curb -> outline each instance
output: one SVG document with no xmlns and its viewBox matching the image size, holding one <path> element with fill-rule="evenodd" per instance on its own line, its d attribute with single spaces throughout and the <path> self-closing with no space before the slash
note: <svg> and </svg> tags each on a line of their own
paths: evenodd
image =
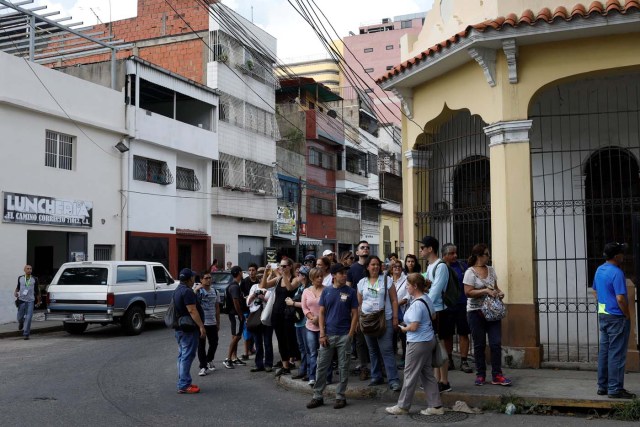
<svg viewBox="0 0 640 427">
<path fill-rule="evenodd" d="M 47 333 L 63 331 L 64 330 L 62 324 L 56 326 L 50 326 L 39 328 L 31 329 L 30 335 L 43 334 Z M 11 331 L 0 332 L 0 339 L 4 338 L 21 337 L 23 336 L 22 331 L 17 330 Z"/>
<path fill-rule="evenodd" d="M 578 399 L 546 397 L 518 396 L 534 404 L 542 405 L 560 408 L 603 409 L 611 409 L 616 405 L 622 403 L 619 401 Z M 348 399 L 362 400 L 367 399 L 374 399 L 386 402 L 396 402 L 400 393 L 391 391 L 386 384 L 373 387 L 349 384 L 345 394 Z M 453 391 L 441 394 L 442 403 L 447 407 L 452 407 L 456 401 L 464 401 L 471 407 L 481 408 L 488 403 L 499 403 L 503 395 L 509 395 L 508 391 L 501 394 L 483 394 L 465 393 Z M 300 392 L 311 396 L 314 390 L 305 382 L 291 379 L 288 375 L 276 378 L 276 383 L 285 389 Z M 331 384 L 326 387 L 323 394 L 326 399 L 334 399 L 336 384 Z M 414 396 L 414 402 L 423 402 L 427 399 L 423 390 L 417 389 Z"/>
</svg>

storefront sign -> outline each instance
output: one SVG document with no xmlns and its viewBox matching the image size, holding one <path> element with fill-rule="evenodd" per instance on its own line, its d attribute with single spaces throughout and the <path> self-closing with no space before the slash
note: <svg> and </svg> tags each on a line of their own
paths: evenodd
<svg viewBox="0 0 640 427">
<path fill-rule="evenodd" d="M 279 262 L 277 260 L 277 249 L 272 247 L 267 247 L 266 249 L 265 247 L 266 258 L 266 262 L 267 264 Z"/>
<path fill-rule="evenodd" d="M 295 236 L 296 234 L 297 226 L 296 228 L 297 214 L 296 209 L 291 207 L 285 206 L 279 206 L 277 210 L 277 217 L 274 228 L 274 234 Z"/>
<path fill-rule="evenodd" d="M 89 201 L 61 199 L 48 197 L 6 192 L 3 192 L 4 207 L 3 214 L 3 222 L 29 224 L 90 228 L 92 227 L 92 215 L 93 203 Z"/>
</svg>

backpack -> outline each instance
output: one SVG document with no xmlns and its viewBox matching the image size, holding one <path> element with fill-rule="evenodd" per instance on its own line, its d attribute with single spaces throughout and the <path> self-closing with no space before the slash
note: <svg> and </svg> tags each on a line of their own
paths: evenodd
<svg viewBox="0 0 640 427">
<path fill-rule="evenodd" d="M 176 329 L 178 326 L 178 317 L 176 311 L 174 296 L 175 296 L 175 290 L 171 298 L 171 302 L 164 316 L 164 322 L 166 327 Z"/>
<path fill-rule="evenodd" d="M 458 277 L 455 271 L 448 265 L 441 260 L 434 268 L 433 273 L 435 279 L 435 274 L 436 270 L 440 264 L 445 264 L 449 274 L 447 283 L 442 293 L 442 297 L 444 305 L 448 308 L 455 307 L 458 301 L 461 294 L 458 281 Z"/>
</svg>

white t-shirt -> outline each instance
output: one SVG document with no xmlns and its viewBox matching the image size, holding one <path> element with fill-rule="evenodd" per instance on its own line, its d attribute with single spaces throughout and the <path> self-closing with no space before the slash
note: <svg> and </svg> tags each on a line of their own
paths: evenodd
<svg viewBox="0 0 640 427">
<path fill-rule="evenodd" d="M 260 288 L 260 283 L 257 283 L 252 286 L 249 293 L 249 297 L 254 294 L 256 290 L 261 289 L 263 292 L 264 290 L 265 298 L 264 302 L 268 301 L 268 299 L 272 296 L 273 290 L 276 288 L 264 289 Z M 254 312 L 258 310 L 263 303 L 263 301 L 256 297 L 250 305 L 248 304 L 250 312 Z M 246 301 L 248 302 L 248 297 Z"/>
<path fill-rule="evenodd" d="M 398 303 L 405 299 L 408 301 L 410 298 L 406 287 L 407 281 L 407 277 L 403 272 L 395 283 L 395 288 L 396 290 Z M 408 304 L 401 306 L 403 313 L 408 306 Z"/>
<path fill-rule="evenodd" d="M 392 287 L 393 285 L 391 278 L 387 276 L 387 282 L 386 284 L 387 290 L 386 294 L 387 296 L 385 305 L 384 297 L 385 293 L 383 285 L 383 279 L 384 275 L 380 275 L 377 281 L 372 286 L 367 277 L 361 279 L 357 286 L 358 292 L 362 297 L 362 304 L 361 308 L 362 312 L 368 314 L 385 308 L 385 318 L 390 320 L 393 316 L 393 310 L 388 289 Z"/>
<path fill-rule="evenodd" d="M 492 266 L 487 266 L 488 270 L 488 274 L 486 278 L 483 279 L 479 277 L 473 267 L 469 267 L 464 274 L 463 283 L 474 287 L 474 289 L 482 289 L 495 286 L 497 279 L 495 271 Z M 484 297 L 478 298 L 467 298 L 467 311 L 480 310 Z"/>
<path fill-rule="evenodd" d="M 323 286 L 326 287 L 332 286 L 333 282 L 333 276 L 330 274 L 327 275 L 327 276 L 323 278 Z"/>
</svg>

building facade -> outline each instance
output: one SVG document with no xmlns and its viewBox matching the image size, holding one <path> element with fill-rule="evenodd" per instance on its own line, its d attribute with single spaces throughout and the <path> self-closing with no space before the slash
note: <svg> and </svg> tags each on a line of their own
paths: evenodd
<svg viewBox="0 0 640 427">
<path fill-rule="evenodd" d="M 25 263 L 32 265 L 43 290 L 62 263 L 70 261 L 122 259 L 125 249 L 123 215 L 127 197 L 121 193 L 121 166 L 124 157 L 114 146 L 128 135 L 125 125 L 125 108 L 122 93 L 54 71 L 42 66 L 0 52 L 0 68 L 4 77 L 0 80 L 0 130 L 11 139 L 6 141 L 0 169 L 0 184 L 3 200 L 3 218 L 0 229 L 4 244 L 0 250 L 2 294 L 7 297 L 0 299 L 0 322 L 15 321 L 15 308 L 11 296 Z"/>
<path fill-rule="evenodd" d="M 637 125 L 640 7 L 636 1 L 592 2 L 588 5 L 560 0 L 523 1 L 488 1 L 480 5 L 454 0 L 442 0 L 434 5 L 419 36 L 405 38 L 403 62 L 379 80 L 383 88 L 394 90 L 401 98 L 410 118 L 403 121 L 403 169 L 406 180 L 403 193 L 405 242 L 412 242 L 426 234 L 457 243 L 460 258 L 466 256 L 474 243 L 489 242 L 494 265 L 509 307 L 509 322 L 503 322 L 503 345 L 506 365 L 537 367 L 558 363 L 595 364 L 597 355 L 597 306 L 590 289 L 596 267 L 603 262 L 602 249 L 607 241 L 627 241 L 632 248 L 627 254 L 624 267 L 633 308 L 633 330 L 629 345 L 627 369 L 639 370 L 636 305 L 638 215 L 640 210 L 637 200 L 640 139 Z"/>
</svg>

